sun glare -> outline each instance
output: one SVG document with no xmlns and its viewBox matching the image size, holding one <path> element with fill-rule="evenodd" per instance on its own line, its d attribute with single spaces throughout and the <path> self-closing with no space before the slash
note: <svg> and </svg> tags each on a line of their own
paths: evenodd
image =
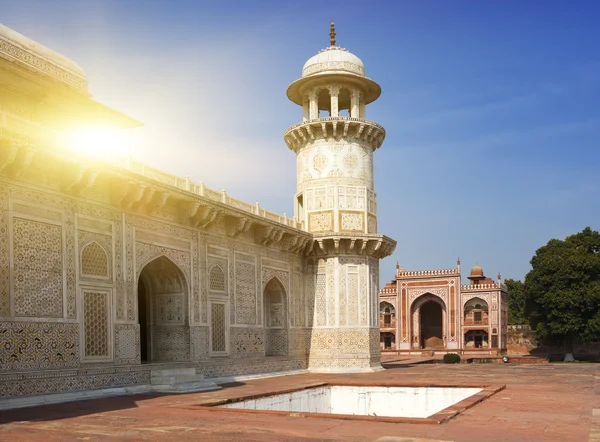
<svg viewBox="0 0 600 442">
<path fill-rule="evenodd" d="M 70 150 L 94 159 L 111 162 L 117 158 L 126 156 L 130 154 L 127 131 L 119 130 L 112 130 L 94 127 L 85 127 L 65 134 L 63 140 L 64 146 Z"/>
</svg>

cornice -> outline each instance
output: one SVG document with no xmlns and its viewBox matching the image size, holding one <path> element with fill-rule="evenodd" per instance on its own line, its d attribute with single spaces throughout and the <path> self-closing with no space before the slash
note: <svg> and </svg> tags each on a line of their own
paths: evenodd
<svg viewBox="0 0 600 442">
<path fill-rule="evenodd" d="M 22 67 L 43 74 L 66 84 L 83 92 L 87 92 L 88 84 L 86 78 L 71 71 L 61 67 L 54 63 L 20 46 L 1 36 L 0 37 L 0 57 L 16 63 Z"/>
<path fill-rule="evenodd" d="M 43 167 L 52 164 L 61 173 L 59 185 L 60 191 L 79 198 L 85 190 L 96 187 L 100 177 L 105 182 L 111 182 L 107 190 L 111 205 L 126 213 L 131 213 L 149 216 L 156 210 L 160 210 L 168 204 L 177 207 L 178 224 L 200 230 L 210 230 L 221 224 L 219 231 L 231 239 L 244 235 L 252 239 L 255 244 L 275 247 L 287 252 L 302 255 L 313 239 L 312 234 L 264 215 L 272 213 L 258 207 L 257 213 L 251 213 L 239 207 L 169 185 L 114 165 L 89 162 L 72 156 L 65 152 L 53 149 L 41 149 L 0 138 L 0 175 L 15 179 L 36 162 Z M 285 218 L 287 223 L 293 220 Z"/>
<path fill-rule="evenodd" d="M 316 257 L 322 256 L 343 255 L 360 255 L 367 256 L 379 259 L 389 256 L 393 253 L 397 245 L 396 241 L 384 235 L 354 234 L 341 234 L 317 234 L 313 235 L 313 242 L 305 251 L 305 255 Z"/>
</svg>

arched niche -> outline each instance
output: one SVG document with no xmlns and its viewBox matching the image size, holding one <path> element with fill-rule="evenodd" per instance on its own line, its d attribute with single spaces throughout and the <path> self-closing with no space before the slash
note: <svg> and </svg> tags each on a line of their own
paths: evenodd
<svg viewBox="0 0 600 442">
<path fill-rule="evenodd" d="M 190 359 L 189 342 L 189 291 L 187 282 L 183 272 L 175 263 L 165 256 L 160 256 L 147 263 L 141 271 L 138 279 L 137 292 L 138 319 L 140 326 L 140 353 L 142 362 L 175 361 L 185 361 Z"/>
<path fill-rule="evenodd" d="M 395 311 L 395 307 L 390 303 L 386 301 L 382 301 L 380 304 L 380 327 L 384 327 L 388 328 L 394 326 L 394 321 L 396 312 Z"/>
<path fill-rule="evenodd" d="M 463 319 L 465 325 L 487 325 L 489 317 L 489 310 L 488 303 L 483 299 L 478 297 L 474 297 L 465 302 L 463 309 L 463 313 L 464 315 Z"/>
<path fill-rule="evenodd" d="M 266 356 L 283 356 L 288 354 L 288 343 L 287 310 L 286 312 L 287 298 L 285 288 L 276 276 L 269 280 L 265 286 L 263 296 L 264 313 L 265 335 L 265 352 Z"/>
</svg>

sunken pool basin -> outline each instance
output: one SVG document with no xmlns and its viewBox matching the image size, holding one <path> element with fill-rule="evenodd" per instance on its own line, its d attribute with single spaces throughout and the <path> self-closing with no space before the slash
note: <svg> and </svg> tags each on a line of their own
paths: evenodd
<svg viewBox="0 0 600 442">
<path fill-rule="evenodd" d="M 466 386 L 446 385 L 367 385 L 319 383 L 285 391 L 273 391 L 242 397 L 212 398 L 195 405 L 206 410 L 248 413 L 261 413 L 294 416 L 344 419 L 372 420 L 393 422 L 434 423 L 443 423 L 494 394 L 504 389 L 505 385 L 470 385 Z"/>
<path fill-rule="evenodd" d="M 223 408 L 315 413 L 394 417 L 410 417 L 423 418 L 428 417 L 477 393 L 481 392 L 483 388 L 439 387 L 394 387 L 372 386 L 338 386 L 334 385 L 320 387 L 248 400 L 222 405 Z"/>
</svg>

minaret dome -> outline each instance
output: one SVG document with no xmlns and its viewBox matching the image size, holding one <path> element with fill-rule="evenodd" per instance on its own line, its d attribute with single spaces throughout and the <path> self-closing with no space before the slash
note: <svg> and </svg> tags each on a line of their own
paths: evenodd
<svg viewBox="0 0 600 442">
<path fill-rule="evenodd" d="M 352 111 L 351 97 L 340 96 L 341 101 L 338 105 L 338 110 L 348 109 L 354 118 L 366 118 L 360 114 L 360 106 L 374 101 L 381 95 L 381 88 L 376 82 L 366 77 L 365 72 L 365 67 L 361 59 L 344 48 L 336 46 L 335 29 L 332 21 L 330 36 L 330 46 L 322 50 L 307 61 L 302 68 L 301 78 L 292 83 L 288 88 L 287 93 L 288 98 L 295 103 L 302 106 L 307 92 L 320 84 L 343 81 L 357 86 L 362 97 L 358 98 L 362 103 L 355 103 L 359 106 Z M 319 110 L 328 110 L 332 116 L 337 116 L 330 106 L 326 106 L 323 100 L 319 100 Z"/>
</svg>

